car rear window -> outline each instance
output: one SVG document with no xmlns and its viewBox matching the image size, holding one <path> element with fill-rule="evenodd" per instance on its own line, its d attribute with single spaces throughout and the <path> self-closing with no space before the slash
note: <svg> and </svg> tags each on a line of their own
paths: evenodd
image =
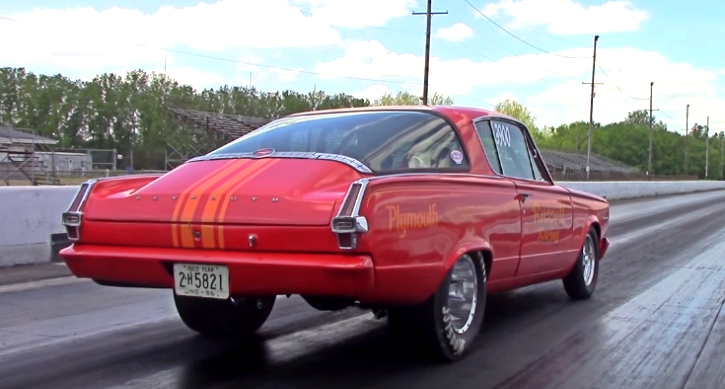
<svg viewBox="0 0 725 389">
<path fill-rule="evenodd" d="M 237 153 L 251 153 L 263 149 L 273 149 L 278 152 L 306 152 L 336 154 L 356 159 L 375 172 L 415 170 L 468 170 L 469 162 L 456 133 L 446 120 L 432 113 L 416 111 L 369 111 L 322 114 L 279 119 L 232 142 L 210 153 L 209 155 Z"/>
</svg>

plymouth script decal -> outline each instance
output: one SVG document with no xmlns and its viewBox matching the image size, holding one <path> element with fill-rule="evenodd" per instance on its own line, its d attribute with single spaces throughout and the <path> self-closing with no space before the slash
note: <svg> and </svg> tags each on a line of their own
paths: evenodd
<svg viewBox="0 0 725 389">
<path fill-rule="evenodd" d="M 400 238 L 404 238 L 407 234 L 407 231 L 411 229 L 417 229 L 438 226 L 439 217 L 436 210 L 437 204 L 430 204 L 427 211 L 419 212 L 401 212 L 399 205 L 392 205 L 386 206 L 389 217 L 388 230 L 391 231 L 395 230 L 400 232 Z"/>
<path fill-rule="evenodd" d="M 534 223 L 538 225 L 543 226 L 545 230 L 538 232 L 538 240 L 541 242 L 546 242 L 557 243 L 560 239 L 560 230 L 561 223 L 565 221 L 565 217 L 567 208 L 561 204 L 557 208 L 551 207 L 545 207 L 540 203 L 536 203 L 532 205 L 532 210 L 534 214 Z"/>
</svg>

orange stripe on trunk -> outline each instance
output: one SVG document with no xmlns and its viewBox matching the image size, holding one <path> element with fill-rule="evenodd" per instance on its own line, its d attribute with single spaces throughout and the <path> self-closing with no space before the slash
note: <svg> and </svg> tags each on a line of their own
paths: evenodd
<svg viewBox="0 0 725 389">
<path fill-rule="evenodd" d="M 221 205 L 218 221 L 219 224 L 217 233 L 219 244 L 218 249 L 225 249 L 224 230 L 224 221 L 229 205 L 231 197 L 235 191 L 272 167 L 280 161 L 278 160 L 266 160 L 267 163 L 263 166 L 263 168 L 255 171 L 254 174 L 247 176 L 244 180 L 240 180 L 228 193 L 229 196 L 225 196 L 224 202 Z"/>
<path fill-rule="evenodd" d="M 234 160 L 226 162 L 219 170 L 210 171 L 209 172 L 182 191 L 179 195 L 178 200 L 173 211 L 171 220 L 172 224 L 171 228 L 172 238 L 172 243 L 174 247 L 180 247 L 180 239 L 179 235 L 180 227 L 178 223 L 181 210 L 186 203 L 189 193 L 196 189 L 200 185 L 205 182 L 206 179 L 219 171 L 223 171 L 228 167 L 233 164 Z"/>
<path fill-rule="evenodd" d="M 212 175 L 199 185 L 190 194 L 190 196 L 197 196 L 197 200 L 201 194 L 220 181 L 246 164 L 247 161 L 233 160 L 230 164 L 221 169 L 215 171 L 213 175 Z M 191 221 L 199 202 L 190 198 L 185 204 L 179 217 L 179 222 L 186 220 Z M 194 239 L 190 230 L 185 233 L 181 230 L 185 227 L 180 225 L 181 246 L 187 248 L 194 248 Z M 187 226 L 186 228 L 191 228 Z"/>
<path fill-rule="evenodd" d="M 208 200 L 204 207 L 201 219 L 203 223 L 215 223 L 217 210 L 222 202 L 228 198 L 229 189 L 236 186 L 240 182 L 244 182 L 246 178 L 252 176 L 256 172 L 264 168 L 264 161 L 253 161 L 250 166 L 215 189 L 211 196 L 216 197 L 218 201 L 214 201 Z M 216 248 L 214 232 L 216 226 L 204 224 L 201 228 L 203 248 Z"/>
</svg>

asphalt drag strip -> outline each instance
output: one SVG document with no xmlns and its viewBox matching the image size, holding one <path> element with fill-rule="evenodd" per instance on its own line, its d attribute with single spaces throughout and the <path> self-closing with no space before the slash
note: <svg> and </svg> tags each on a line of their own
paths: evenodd
<svg viewBox="0 0 725 389">
<path fill-rule="evenodd" d="M 392 338 L 383 321 L 373 320 L 369 314 L 355 309 L 329 314 L 315 311 L 298 299 L 281 298 L 256 340 L 241 344 L 201 339 L 184 327 L 175 315 L 168 291 L 123 290 L 101 287 L 86 281 L 0 292 L 0 389 L 91 388 L 342 388 L 436 388 L 456 386 L 483 388 L 725 388 L 725 361 L 715 354 L 725 343 L 725 320 L 721 311 L 725 289 L 725 192 L 710 192 L 662 199 L 612 204 L 611 249 L 601 267 L 598 289 L 591 301 L 571 302 L 558 281 L 489 297 L 483 334 L 465 360 L 453 365 L 435 364 L 418 357 L 414 346 Z"/>
</svg>

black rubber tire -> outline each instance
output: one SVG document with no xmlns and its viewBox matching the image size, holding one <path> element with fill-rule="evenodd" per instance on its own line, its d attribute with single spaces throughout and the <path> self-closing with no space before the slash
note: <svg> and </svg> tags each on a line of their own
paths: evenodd
<svg viewBox="0 0 725 389">
<path fill-rule="evenodd" d="M 435 359 L 452 362 L 462 359 L 468 349 L 478 336 L 482 326 L 485 311 L 487 288 L 487 277 L 485 265 L 482 257 L 478 254 L 465 254 L 461 257 L 469 257 L 473 262 L 477 276 L 477 301 L 473 320 L 468 329 L 460 334 L 455 332 L 450 324 L 451 318 L 447 304 L 452 269 L 432 296 L 419 306 L 409 307 L 396 307 L 388 310 L 388 319 L 393 332 L 404 336 L 409 339 L 412 334 L 418 341 L 423 340 L 425 351 L 429 352 Z"/>
<path fill-rule="evenodd" d="M 265 323 L 271 312 L 276 300 L 276 295 L 253 297 L 237 297 L 225 300 L 184 296 L 180 296 L 174 293 L 174 301 L 179 315 L 186 326 L 204 336 L 211 337 L 219 337 L 240 338 L 253 334 Z"/>
<path fill-rule="evenodd" d="M 599 240 L 595 230 L 590 229 L 580 251 L 575 265 L 569 274 L 562 280 L 564 288 L 569 297 L 575 300 L 583 300 L 591 298 L 596 288 L 599 270 L 599 261 L 600 257 L 599 250 Z M 584 272 L 584 251 L 589 239 L 593 245 L 594 260 L 594 269 L 592 279 L 588 285 L 585 281 Z"/>
</svg>

